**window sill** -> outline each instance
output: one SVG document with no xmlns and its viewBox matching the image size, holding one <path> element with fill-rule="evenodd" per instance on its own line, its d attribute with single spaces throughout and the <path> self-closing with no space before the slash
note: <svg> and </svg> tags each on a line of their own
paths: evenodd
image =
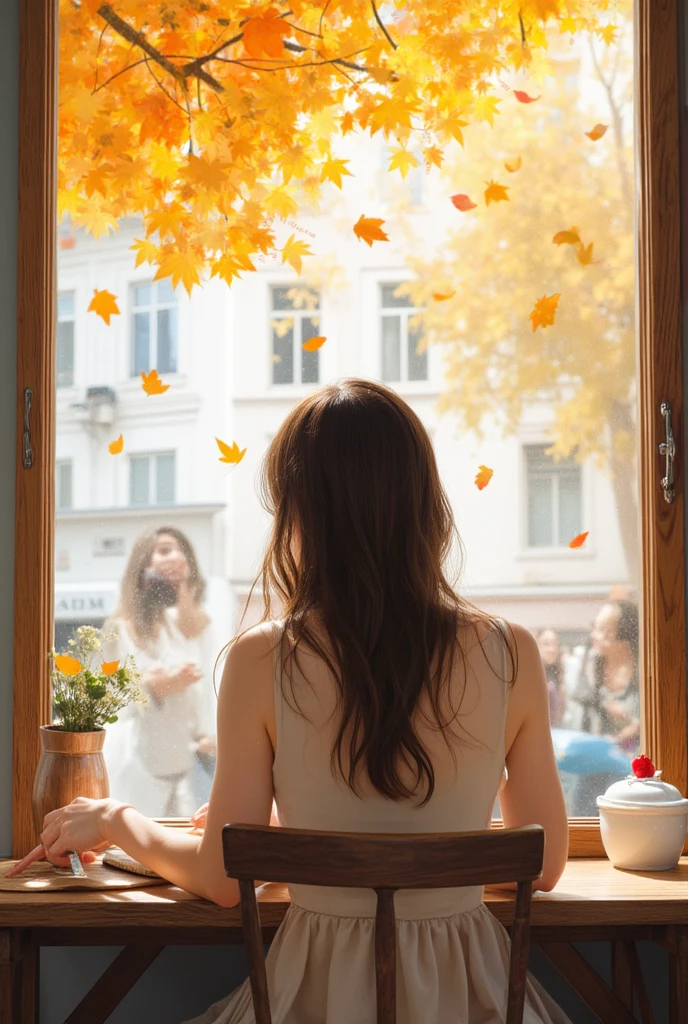
<svg viewBox="0 0 688 1024">
<path fill-rule="evenodd" d="M 595 558 L 596 553 L 594 548 L 588 548 L 586 543 L 586 549 L 572 549 L 567 546 L 562 547 L 523 548 L 513 556 L 516 561 L 548 561 L 552 559 L 582 559 L 588 561 Z"/>
</svg>

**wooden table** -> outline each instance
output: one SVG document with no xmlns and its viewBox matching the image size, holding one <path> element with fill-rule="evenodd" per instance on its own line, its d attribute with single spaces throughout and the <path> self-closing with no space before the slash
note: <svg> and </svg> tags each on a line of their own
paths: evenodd
<svg viewBox="0 0 688 1024">
<path fill-rule="evenodd" d="M 603 1024 L 634 1024 L 637 1020 L 631 1009 L 635 987 L 644 1024 L 662 1024 L 653 1018 L 634 941 L 652 940 L 668 951 L 670 964 L 670 1022 L 676 1024 L 688 1021 L 688 859 L 683 857 L 677 869 L 667 872 L 627 873 L 613 869 L 607 860 L 571 860 L 554 892 L 534 895 L 532 913 L 532 939 L 570 983 Z M 38 951 L 41 946 L 97 945 L 125 947 L 67 1019 L 67 1024 L 102 1024 L 166 945 L 241 944 L 243 940 L 239 907 L 226 910 L 170 885 L 116 892 L 19 894 L 0 892 L 0 1024 L 35 1024 L 37 1019 Z M 272 940 L 290 904 L 285 886 L 270 883 L 259 890 L 259 909 L 266 943 Z M 607 941 L 612 943 L 613 987 L 608 986 L 570 943 L 576 941 Z M 487 889 L 484 900 L 496 918 L 508 928 L 514 907 L 511 894 Z"/>
</svg>

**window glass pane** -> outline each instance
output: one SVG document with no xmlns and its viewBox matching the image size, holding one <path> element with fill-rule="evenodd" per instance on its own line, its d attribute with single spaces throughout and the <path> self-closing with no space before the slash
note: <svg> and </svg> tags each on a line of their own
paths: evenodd
<svg viewBox="0 0 688 1024">
<path fill-rule="evenodd" d="M 152 300 L 151 297 L 151 286 L 149 282 L 145 284 L 137 285 L 134 289 L 134 304 L 136 307 L 143 306 L 150 306 Z"/>
<path fill-rule="evenodd" d="M 159 304 L 176 302 L 176 294 L 169 278 L 163 279 L 155 283 L 157 291 L 157 301 Z"/>
<path fill-rule="evenodd" d="M 565 546 L 582 531 L 581 498 L 581 485 L 580 472 L 576 471 L 572 472 L 560 472 L 558 476 L 559 504 L 559 534 L 558 541 L 561 546 Z"/>
<path fill-rule="evenodd" d="M 281 318 L 275 317 L 273 321 L 272 334 L 272 380 L 274 384 L 288 384 L 293 383 L 294 377 L 294 326 L 292 318 Z"/>
<path fill-rule="evenodd" d="M 159 373 L 177 373 L 177 308 L 157 310 L 157 368 Z"/>
<path fill-rule="evenodd" d="M 58 292 L 58 317 L 74 316 L 75 312 L 75 296 L 73 291 L 67 292 Z"/>
<path fill-rule="evenodd" d="M 294 308 L 294 302 L 291 293 L 292 289 L 288 287 L 274 287 L 271 289 L 272 295 L 272 307 L 274 311 L 289 310 Z"/>
<path fill-rule="evenodd" d="M 418 350 L 423 341 L 423 335 L 421 326 L 411 326 L 409 323 L 408 328 L 407 342 L 408 344 L 408 381 L 423 381 L 428 379 L 428 357 L 427 346 L 420 353 Z"/>
<path fill-rule="evenodd" d="M 156 458 L 156 502 L 159 504 L 173 503 L 175 499 L 175 457 L 174 453 L 159 454 Z"/>
<path fill-rule="evenodd" d="M 57 486 L 56 504 L 58 509 L 68 509 L 72 507 L 73 500 L 72 495 L 72 465 L 71 461 L 61 461 L 57 463 L 57 478 L 56 482 Z"/>
<path fill-rule="evenodd" d="M 137 376 L 142 372 L 149 372 L 151 368 L 150 363 L 150 313 L 135 313 L 133 318 L 134 322 L 134 345 L 132 375 Z"/>
<path fill-rule="evenodd" d="M 301 348 L 301 382 L 305 384 L 317 384 L 319 380 L 319 361 L 320 349 L 310 352 Z M 311 338 L 319 335 L 319 318 L 303 318 L 301 322 L 301 341 L 302 345 Z"/>
<path fill-rule="evenodd" d="M 74 321 L 58 322 L 56 344 L 57 353 L 56 382 L 58 387 L 71 386 L 74 381 Z"/>
<path fill-rule="evenodd" d="M 553 545 L 553 481 L 549 476 L 529 476 L 528 483 L 528 543 L 530 547 L 547 547 Z"/>
<path fill-rule="evenodd" d="M 148 456 L 139 456 L 130 458 L 130 505 L 146 505 L 150 504 L 150 460 Z"/>
<path fill-rule="evenodd" d="M 400 282 L 381 285 L 381 303 L 383 308 L 408 308 L 414 305 L 409 295 L 395 295 L 395 293 L 400 287 Z"/>
<path fill-rule="evenodd" d="M 398 315 L 394 317 L 382 316 L 382 380 L 392 382 L 401 381 L 401 343 L 400 339 L 401 329 L 401 319 Z"/>
</svg>

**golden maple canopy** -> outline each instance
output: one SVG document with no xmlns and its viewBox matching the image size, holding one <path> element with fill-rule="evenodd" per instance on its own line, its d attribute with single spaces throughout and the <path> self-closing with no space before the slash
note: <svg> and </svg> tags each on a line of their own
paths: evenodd
<svg viewBox="0 0 688 1024">
<path fill-rule="evenodd" d="M 498 76 L 508 71 L 541 72 L 552 27 L 564 33 L 593 32 L 609 43 L 614 31 L 613 0 L 401 0 L 376 6 L 375 0 L 293 0 L 289 3 L 237 3 L 232 0 L 60 0 L 59 152 L 58 157 L 59 214 L 95 236 L 110 232 L 123 217 L 142 217 L 145 231 L 134 246 L 137 262 L 156 266 L 156 278 L 167 277 L 191 290 L 205 271 L 230 283 L 242 272 L 256 270 L 254 259 L 275 247 L 274 220 L 296 216 L 301 202 L 316 203 L 325 182 L 342 187 L 342 179 L 352 173 L 336 151 L 339 138 L 351 132 L 383 133 L 394 147 L 390 166 L 403 174 L 416 160 L 405 155 L 412 140 L 422 137 L 426 162 L 441 165 L 443 147 L 454 140 L 462 144 L 464 126 L 500 116 Z M 298 272 L 309 245 L 291 238 L 281 254 Z"/>
</svg>

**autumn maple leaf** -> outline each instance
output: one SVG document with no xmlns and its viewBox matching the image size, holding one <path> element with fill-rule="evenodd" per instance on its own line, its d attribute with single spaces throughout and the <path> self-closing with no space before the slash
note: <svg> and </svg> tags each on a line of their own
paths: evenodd
<svg viewBox="0 0 688 1024">
<path fill-rule="evenodd" d="M 302 268 L 302 256 L 314 255 L 313 254 L 308 243 L 304 241 L 295 239 L 295 235 L 292 234 L 282 248 L 282 264 L 287 263 L 300 275 Z"/>
<path fill-rule="evenodd" d="M 216 442 L 221 453 L 218 461 L 229 464 L 238 464 L 243 458 L 247 449 L 240 450 L 235 441 L 231 446 L 215 437 Z"/>
<path fill-rule="evenodd" d="M 280 58 L 284 53 L 283 38 L 289 31 L 289 26 L 279 17 L 279 13 L 275 8 L 270 8 L 257 17 L 249 19 L 243 26 L 243 41 L 245 49 L 251 57 L 258 58 L 265 56 L 273 58 Z"/>
<path fill-rule="evenodd" d="M 582 547 L 586 540 L 589 534 L 589 530 L 579 534 L 570 541 L 568 546 L 573 549 Z"/>
<path fill-rule="evenodd" d="M 486 183 L 487 187 L 484 191 L 485 204 L 488 205 L 492 202 L 509 201 L 509 198 L 507 194 L 508 188 L 497 183 L 493 180 Z"/>
<path fill-rule="evenodd" d="M 522 158 L 523 157 L 519 156 L 512 161 L 505 161 L 504 166 L 508 173 L 513 173 L 517 172 L 521 168 L 522 164 Z"/>
<path fill-rule="evenodd" d="M 354 225 L 353 230 L 358 239 L 364 241 L 372 248 L 373 241 L 389 241 L 387 234 L 382 229 L 382 225 L 386 222 L 382 219 L 376 218 L 369 218 L 362 214 L 356 224 Z"/>
<path fill-rule="evenodd" d="M 596 31 L 600 38 L 608 45 L 613 44 L 616 40 L 617 26 L 613 24 L 608 24 L 604 26 L 597 28 Z"/>
<path fill-rule="evenodd" d="M 158 251 L 158 246 L 150 240 L 134 239 L 134 243 L 130 246 L 130 250 L 134 251 L 136 254 L 135 266 L 137 267 L 144 263 L 153 263 Z"/>
<path fill-rule="evenodd" d="M 520 90 L 513 90 L 514 94 L 516 98 L 520 103 L 527 104 L 535 102 L 541 98 L 540 96 L 536 97 L 532 97 L 525 92 Z"/>
<path fill-rule="evenodd" d="M 477 204 L 473 202 L 467 194 L 456 194 L 450 197 L 451 201 L 456 208 L 462 212 L 466 212 L 471 209 L 476 208 Z"/>
<path fill-rule="evenodd" d="M 554 324 L 555 315 L 558 303 L 560 298 L 560 294 L 554 294 L 550 296 L 545 295 L 536 301 L 535 305 L 529 316 L 531 320 L 533 333 L 538 326 L 543 328 Z"/>
<path fill-rule="evenodd" d="M 193 253 L 188 251 L 175 251 L 164 254 L 153 280 L 156 281 L 167 277 L 171 278 L 172 287 L 176 288 L 181 281 L 190 296 L 194 284 L 200 284 L 197 261 Z"/>
<path fill-rule="evenodd" d="M 302 344 L 302 348 L 306 351 L 311 352 L 318 350 L 326 342 L 327 338 L 326 336 L 313 336 Z"/>
<path fill-rule="evenodd" d="M 163 384 L 156 370 L 152 369 L 147 375 L 143 370 L 141 374 L 142 382 L 142 386 L 147 396 L 162 394 L 168 390 L 170 385 Z"/>
<path fill-rule="evenodd" d="M 110 443 L 108 447 L 109 452 L 114 455 L 121 453 L 123 449 L 124 441 L 123 436 L 121 433 L 118 438 Z"/>
<path fill-rule="evenodd" d="M 321 170 L 320 180 L 324 181 L 328 180 L 334 183 L 338 188 L 342 189 L 342 176 L 353 176 L 346 166 L 350 161 L 343 159 L 328 158 L 322 165 Z"/>
<path fill-rule="evenodd" d="M 597 141 L 606 133 L 608 129 L 608 125 L 598 123 L 588 132 L 583 133 L 593 141 Z"/>
<path fill-rule="evenodd" d="M 601 262 L 598 260 L 593 260 L 593 247 L 594 243 L 590 243 L 587 247 L 581 242 L 577 249 L 577 258 L 579 263 L 584 266 L 595 264 Z"/>
<path fill-rule="evenodd" d="M 410 168 L 418 166 L 418 161 L 413 154 L 403 147 L 392 149 L 388 168 L 389 172 L 399 168 L 402 178 L 405 178 Z"/>
<path fill-rule="evenodd" d="M 432 165 L 441 168 L 444 159 L 444 155 L 441 149 L 436 146 L 429 146 L 422 151 L 423 158 L 426 166 L 428 168 Z"/>
<path fill-rule="evenodd" d="M 479 490 L 484 489 L 489 483 L 493 475 L 494 471 L 490 468 L 481 464 L 479 467 L 479 471 L 476 476 L 475 483 Z"/>
<path fill-rule="evenodd" d="M 574 226 L 569 229 L 560 231 L 555 234 L 552 239 L 553 244 L 559 245 L 566 244 L 576 245 L 581 243 L 578 227 Z"/>
<path fill-rule="evenodd" d="M 102 318 L 106 325 L 110 326 L 110 320 L 112 315 L 120 315 L 120 311 L 117 304 L 117 297 L 106 289 L 100 290 L 94 289 L 94 295 L 88 307 L 87 311 L 94 312 Z"/>
</svg>

